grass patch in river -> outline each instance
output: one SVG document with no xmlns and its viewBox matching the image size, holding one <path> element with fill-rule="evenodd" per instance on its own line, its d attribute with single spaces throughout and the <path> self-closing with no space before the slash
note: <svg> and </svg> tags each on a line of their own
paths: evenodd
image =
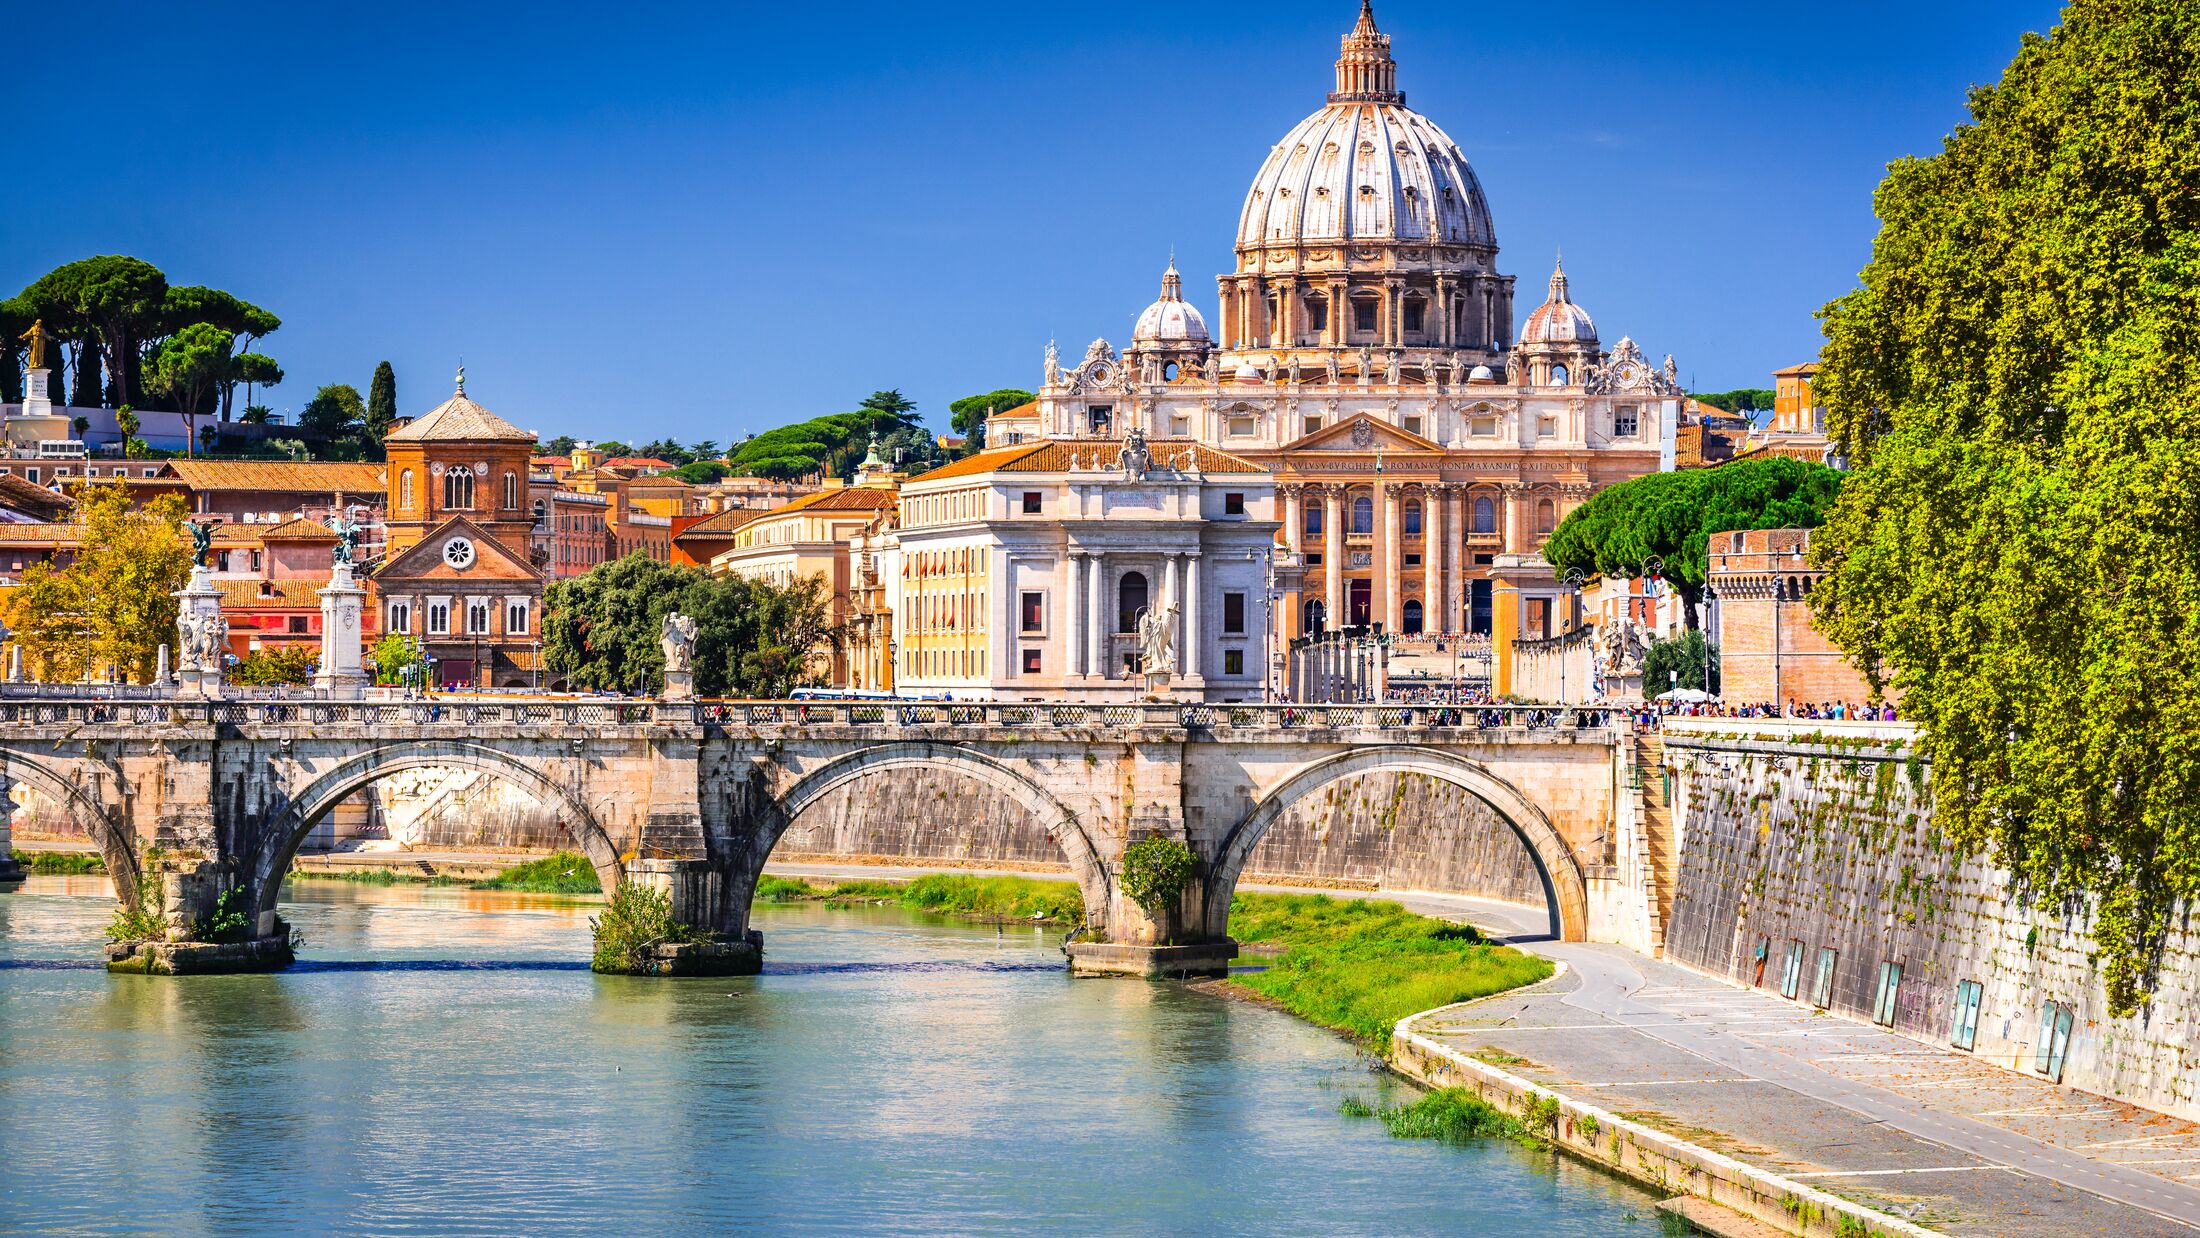
<svg viewBox="0 0 2200 1238">
<path fill-rule="evenodd" d="M 1377 1107 L 1357 1097 L 1346 1097 L 1339 1105 L 1339 1113 L 1349 1117 L 1373 1117 L 1381 1119 L 1394 1137 L 1435 1139 L 1456 1145 L 1490 1137 L 1526 1139 L 1532 1132 L 1518 1120 L 1483 1101 L 1470 1090 L 1455 1088 L 1429 1092 L 1408 1105 Z"/>
<path fill-rule="evenodd" d="M 106 873 L 103 858 L 96 853 L 82 852 L 31 852 L 11 850 L 14 860 L 30 873 L 41 875 L 85 875 Z"/>
<path fill-rule="evenodd" d="M 769 874 L 759 880 L 756 896 L 757 902 L 780 903 L 803 902 L 892 904 L 909 909 L 981 920 L 1060 924 L 1076 923 L 1082 916 L 1083 898 L 1075 883 L 1014 877 L 930 874 L 908 882 L 858 879 L 819 884 Z"/>
<path fill-rule="evenodd" d="M 1547 978 L 1554 969 L 1548 961 L 1484 941 L 1476 929 L 1411 913 L 1394 901 L 1345 900 L 1316 895 L 1241 893 L 1233 899 L 1228 930 L 1237 941 L 1282 947 L 1264 971 L 1234 973 L 1228 982 L 1272 999 L 1301 1018 L 1341 1031 L 1377 1053 L 1386 1052 L 1394 1024 L 1408 1014 L 1497 993 Z"/>
<path fill-rule="evenodd" d="M 475 889 L 551 894 L 601 894 L 601 887 L 594 865 L 583 853 L 562 850 L 536 860 L 513 867 L 495 877 L 473 883 Z"/>
</svg>

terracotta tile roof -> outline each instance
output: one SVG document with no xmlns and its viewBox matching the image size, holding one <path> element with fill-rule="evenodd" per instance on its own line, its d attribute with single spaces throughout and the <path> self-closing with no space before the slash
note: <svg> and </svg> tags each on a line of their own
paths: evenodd
<svg viewBox="0 0 2200 1238">
<path fill-rule="evenodd" d="M 1814 360 L 1774 371 L 1774 377 L 1795 376 L 1801 376 L 1806 377 L 1813 376 L 1819 371 L 1820 363 Z"/>
<path fill-rule="evenodd" d="M 441 405 L 388 434 L 384 441 L 522 441 L 532 444 L 537 440 L 535 434 L 517 427 L 468 398 L 461 389 Z"/>
<path fill-rule="evenodd" d="M 643 457 L 623 456 L 602 460 L 600 467 L 627 469 L 671 469 L 677 467 L 672 462 L 653 457 Z"/>
<path fill-rule="evenodd" d="M 819 510 L 831 511 L 888 510 L 899 505 L 896 490 L 880 487 L 840 487 L 806 495 L 759 514 L 763 516 L 773 516 L 800 511 Z"/>
<path fill-rule="evenodd" d="M 255 608 L 319 608 L 318 590 L 325 586 L 325 582 L 292 579 L 268 581 L 256 580 L 222 580 L 214 582 L 221 592 L 221 605 L 226 610 L 239 610 Z M 264 584 L 268 592 L 261 592 Z"/>
<path fill-rule="evenodd" d="M 46 523 L 0 523 L 0 544 L 74 546 L 82 543 L 83 525 L 70 521 Z M 241 546 L 257 545 L 263 541 L 265 531 L 283 526 L 251 525 L 227 522 L 215 525 L 212 535 L 212 542 L 218 545 Z M 326 540 L 334 540 L 334 534 L 329 533 Z M 179 533 L 179 543 L 185 539 Z"/>
<path fill-rule="evenodd" d="M 386 467 L 376 463 L 350 462 L 171 460 L 165 465 L 162 476 L 178 478 L 195 491 L 263 491 L 297 493 L 383 494 L 387 489 Z"/>
<path fill-rule="evenodd" d="M 0 504 L 33 515 L 43 514 L 49 519 L 66 513 L 72 509 L 73 503 L 67 497 L 13 474 L 0 474 Z"/>
<path fill-rule="evenodd" d="M 1112 441 L 1046 442 L 1019 445 L 981 452 L 909 479 L 911 483 L 999 472 L 1045 473 L 1067 471 L 1072 454 L 1088 468 L 1094 457 L 1111 463 L 1120 445 Z M 1204 473 L 1244 474 L 1266 472 L 1262 467 L 1246 459 L 1196 443 L 1164 441 L 1149 444 L 1149 452 L 1157 468 L 1196 467 Z"/>
<path fill-rule="evenodd" d="M 261 526 L 260 537 L 262 541 L 284 540 L 305 541 L 335 541 L 337 535 L 329 526 L 317 519 L 301 517 L 270 526 Z"/>
<path fill-rule="evenodd" d="M 766 513 L 760 509 L 730 509 L 713 515 L 685 529 L 676 535 L 675 540 L 691 537 L 708 538 L 725 536 Z"/>
</svg>

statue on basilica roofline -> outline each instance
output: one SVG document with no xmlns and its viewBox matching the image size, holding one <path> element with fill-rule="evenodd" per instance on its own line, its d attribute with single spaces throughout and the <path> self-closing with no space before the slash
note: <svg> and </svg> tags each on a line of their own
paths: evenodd
<svg viewBox="0 0 2200 1238">
<path fill-rule="evenodd" d="M 1401 366 L 1401 357 L 1399 351 L 1393 350 L 1389 353 L 1386 363 L 1384 377 L 1385 385 L 1394 387 L 1400 384 Z"/>
<path fill-rule="evenodd" d="M 1117 463 L 1128 479 L 1142 479 L 1149 470 L 1152 462 L 1144 430 L 1134 422 L 1129 427 L 1117 456 Z"/>
<path fill-rule="evenodd" d="M 1050 340 L 1046 346 L 1044 366 L 1045 384 L 1051 386 L 1060 384 L 1062 376 L 1059 351 L 1055 341 Z"/>
<path fill-rule="evenodd" d="M 1205 360 L 1203 371 L 1203 379 L 1207 382 L 1212 383 L 1217 381 L 1219 376 L 1218 361 L 1215 354 L 1210 353 Z"/>
<path fill-rule="evenodd" d="M 1450 385 L 1455 388 L 1462 388 L 1466 385 L 1468 373 L 1463 354 L 1455 352 L 1452 357 L 1450 372 Z"/>
<path fill-rule="evenodd" d="M 1335 351 L 1330 351 L 1325 356 L 1327 384 L 1333 388 L 1341 383 L 1339 363 Z"/>
</svg>

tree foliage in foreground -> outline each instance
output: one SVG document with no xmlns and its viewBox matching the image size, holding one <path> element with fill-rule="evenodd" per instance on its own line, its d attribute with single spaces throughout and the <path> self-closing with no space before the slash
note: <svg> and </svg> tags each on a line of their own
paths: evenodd
<svg viewBox="0 0 2200 1238">
<path fill-rule="evenodd" d="M 154 674 L 159 646 L 174 643 L 178 604 L 174 595 L 189 575 L 190 553 L 181 531 L 187 508 L 182 497 L 170 493 L 133 508 L 126 486 L 118 479 L 102 484 L 79 483 L 71 495 L 77 507 L 71 519 L 83 525 L 82 548 L 65 569 L 42 563 L 31 566 L 6 601 L 6 618 L 33 677 L 48 682 L 76 682 L 114 666 L 133 682 L 149 682 Z"/>
<path fill-rule="evenodd" d="M 693 664 L 698 695 L 775 698 L 820 682 L 810 657 L 841 639 L 820 581 L 813 577 L 784 590 L 734 577 L 713 577 L 700 568 L 668 564 L 636 552 L 576 578 L 554 583 L 547 592 L 544 655 L 550 667 L 577 688 L 652 692 L 662 687 L 664 667 L 660 638 L 665 613 L 682 612 L 698 622 Z"/>
<path fill-rule="evenodd" d="M 1716 693 L 1719 677 L 1718 646 L 1710 645 L 1701 629 L 1687 629 L 1669 639 L 1651 641 L 1644 652 L 1642 676 L 1643 691 L 1647 696 L 1655 697 L 1674 688 L 1691 689 Z"/>
<path fill-rule="evenodd" d="M 1729 462 L 1714 468 L 1651 474 L 1603 489 L 1566 516 L 1547 541 L 1543 554 L 1560 573 L 1577 568 L 1586 576 L 1642 575 L 1645 562 L 1655 556 L 1663 562 L 1663 576 L 1683 596 L 1687 626 L 1697 626 L 1697 611 L 1707 579 L 1708 541 L 1715 533 L 1740 530 L 1817 526 L 1842 485 L 1842 474 L 1827 467 L 1785 457 L 1758 457 Z"/>
<path fill-rule="evenodd" d="M 2200 10 L 2196 0 L 2076 0 L 2049 36 L 2029 35 L 1998 84 L 1971 93 L 1971 117 L 1934 156 L 1893 163 L 1874 200 L 1882 228 L 1859 287 L 1824 310 L 1827 344 L 1813 391 L 1856 469 L 1815 546 L 1829 577 L 1812 595 L 1822 625 L 1875 679 L 1898 683 L 1932 765 L 1936 820 L 1959 846 L 1989 848 L 2047 909 L 2070 900 L 2091 904 L 2100 964 L 2114 1010 L 2131 1012 L 2145 997 L 2171 915 L 2200 895 L 2200 207 Z"/>
<path fill-rule="evenodd" d="M 228 682 L 244 686 L 307 685 L 318 666 L 318 646 L 301 642 L 266 647 L 246 653 L 228 673 Z"/>
</svg>

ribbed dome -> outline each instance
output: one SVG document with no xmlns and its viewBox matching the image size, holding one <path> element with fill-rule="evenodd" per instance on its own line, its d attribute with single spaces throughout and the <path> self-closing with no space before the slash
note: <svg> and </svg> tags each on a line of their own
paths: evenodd
<svg viewBox="0 0 2200 1238">
<path fill-rule="evenodd" d="M 1299 123 L 1273 150 L 1252 185 L 1241 216 L 1238 247 L 1432 239 L 1494 248 L 1494 229 L 1483 193 L 1458 144 L 1429 120 L 1404 106 L 1404 95 L 1394 89 L 1395 66 L 1389 54 L 1389 37 L 1376 31 L 1371 12 L 1364 4 L 1358 26 L 1345 39 L 1329 104 Z"/>
<path fill-rule="evenodd" d="M 1203 317 L 1193 305 L 1183 299 L 1181 279 L 1172 258 L 1164 275 L 1161 297 L 1141 313 L 1134 329 L 1133 344 L 1181 345 L 1209 343 L 1210 336 Z"/>
<path fill-rule="evenodd" d="M 1561 263 L 1553 270 L 1547 301 L 1531 313 L 1519 339 L 1520 344 L 1593 344 L 1597 342 L 1596 328 L 1589 314 L 1570 301 L 1567 278 Z"/>
</svg>

